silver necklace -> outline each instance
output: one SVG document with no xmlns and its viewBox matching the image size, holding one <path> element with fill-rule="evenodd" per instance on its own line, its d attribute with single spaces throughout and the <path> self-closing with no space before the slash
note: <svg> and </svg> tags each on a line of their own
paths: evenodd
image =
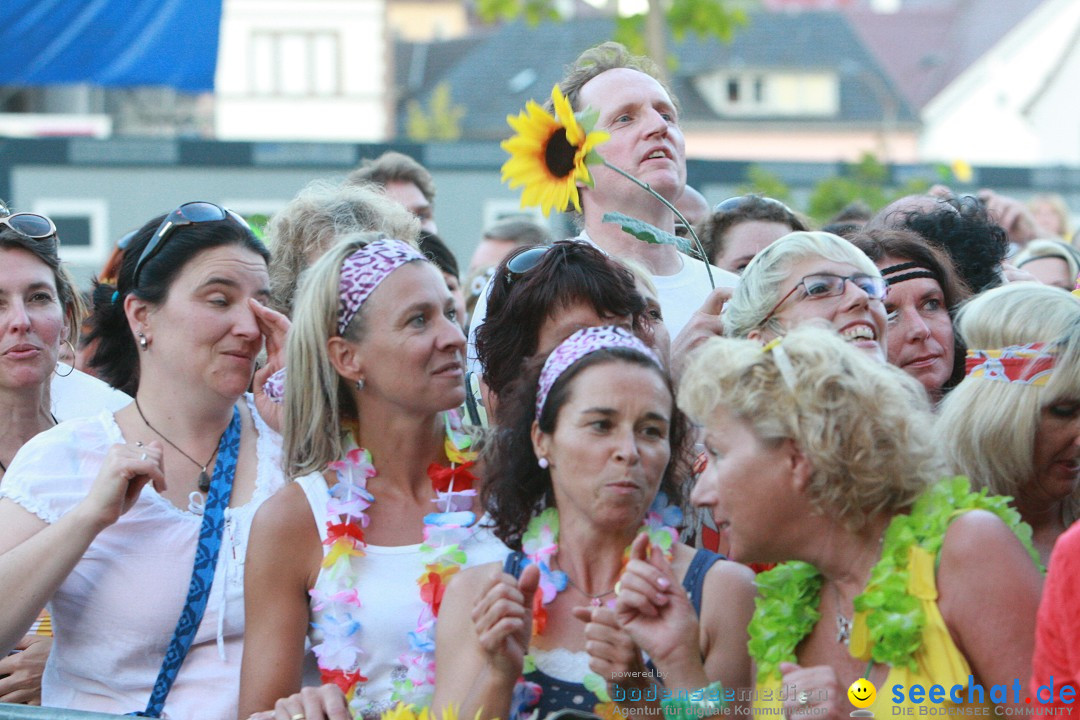
<svg viewBox="0 0 1080 720">
<path fill-rule="evenodd" d="M 570 586 L 589 599 L 589 605 L 593 607 L 600 607 L 602 604 L 602 599 L 615 593 L 615 589 L 613 588 L 607 591 L 597 594 L 590 594 L 580 587 L 570 579 L 569 575 L 566 575 L 567 582 Z"/>
</svg>

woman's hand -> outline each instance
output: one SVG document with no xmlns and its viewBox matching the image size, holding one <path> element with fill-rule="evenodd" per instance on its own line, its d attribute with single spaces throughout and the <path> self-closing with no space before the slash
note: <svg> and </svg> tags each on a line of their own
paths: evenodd
<svg viewBox="0 0 1080 720">
<path fill-rule="evenodd" d="M 15 647 L 18 651 L 0 660 L 0 702 L 33 705 L 40 705 L 41 697 L 41 680 L 45 664 L 51 649 L 52 637 L 31 634 L 24 637 Z"/>
<path fill-rule="evenodd" d="M 648 535 L 640 534 L 631 545 L 630 560 L 619 583 L 615 612 L 618 623 L 629 633 L 634 642 L 650 656 L 659 669 L 667 675 L 681 672 L 683 663 L 700 666 L 699 632 L 696 614 L 685 592 L 679 584 L 671 567 L 660 548 L 653 546 L 650 552 Z"/>
<path fill-rule="evenodd" d="M 344 694 L 338 686 L 331 684 L 326 684 L 319 687 L 304 687 L 301 691 L 286 698 L 279 699 L 275 704 L 274 710 L 255 713 L 249 716 L 249 720 L 353 720 Z"/>
<path fill-rule="evenodd" d="M 85 499 L 80 502 L 78 507 L 88 514 L 95 526 L 100 530 L 113 524 L 134 505 L 145 485 L 152 481 L 159 490 L 165 489 L 165 480 L 161 465 L 163 448 L 159 442 L 153 441 L 146 445 L 120 444 L 113 445 L 106 454 L 104 461 Z"/>
<path fill-rule="evenodd" d="M 515 678 L 520 675 L 531 639 L 532 629 L 532 608 L 540 577 L 539 568 L 533 564 L 523 570 L 518 580 L 506 573 L 500 573 L 492 579 L 482 593 L 471 615 L 481 647 L 491 667 L 501 675 Z"/>
<path fill-rule="evenodd" d="M 287 334 L 291 325 L 290 320 L 284 315 L 266 306 L 254 299 L 250 299 L 249 302 L 260 330 L 264 337 L 267 360 L 266 365 L 256 371 L 253 378 L 253 393 L 259 414 L 270 427 L 280 433 L 282 428 L 282 405 L 270 400 L 263 391 L 263 385 L 270 376 L 285 366 L 285 351 Z"/>
<path fill-rule="evenodd" d="M 645 666 L 640 651 L 628 632 L 620 626 L 614 611 L 606 607 L 578 607 L 573 610 L 574 617 L 586 623 L 585 635 L 586 643 L 585 648 L 589 655 L 589 668 L 606 680 L 610 691 L 612 685 L 642 687 L 651 684 L 651 678 Z"/>
<path fill-rule="evenodd" d="M 782 662 L 779 667 L 783 680 L 783 687 L 795 689 L 783 702 L 783 709 L 786 716 L 790 718 L 838 719 L 848 715 L 839 705 L 842 697 L 835 669 L 826 665 L 813 666 L 804 668 L 794 663 Z"/>
</svg>

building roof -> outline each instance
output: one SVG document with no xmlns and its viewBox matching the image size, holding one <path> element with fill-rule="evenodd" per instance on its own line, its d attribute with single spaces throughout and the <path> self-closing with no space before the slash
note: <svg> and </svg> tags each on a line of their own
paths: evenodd
<svg viewBox="0 0 1080 720">
<path fill-rule="evenodd" d="M 737 30 L 731 44 L 691 36 L 682 43 L 668 42 L 678 64 L 670 81 L 682 104 L 682 119 L 699 127 L 728 122 L 746 123 L 747 117 L 734 118 L 718 115 L 694 87 L 694 76 L 724 68 L 758 70 L 816 69 L 836 72 L 840 87 L 840 116 L 826 119 L 830 123 L 878 123 L 891 112 L 899 122 L 915 122 L 916 118 L 884 71 L 852 29 L 845 15 L 835 12 L 807 12 L 803 13 L 759 13 L 751 15 L 749 23 Z M 398 84 L 416 89 L 406 96 L 425 102 L 438 82 L 449 82 L 453 102 L 468 109 L 463 124 L 463 139 L 482 140 L 505 139 L 509 134 L 505 116 L 520 112 L 530 98 L 543 103 L 567 66 L 585 49 L 611 38 L 614 26 L 610 18 L 583 18 L 557 23 L 544 23 L 534 27 L 522 22 L 508 23 L 470 41 L 457 41 L 453 51 L 435 47 L 439 42 L 429 44 L 428 63 L 438 69 L 413 75 L 425 79 L 418 85 Z M 753 122 L 822 123 L 822 118 L 756 118 Z M 397 58 L 416 58 L 418 49 L 413 45 L 398 48 Z M 405 103 L 398 105 L 398 128 L 404 128 Z M 409 72 L 399 60 L 398 79 Z M 445 56 L 445 61 L 436 65 L 433 58 Z"/>
<path fill-rule="evenodd" d="M 991 48 L 1044 0 L 936 0 L 934 4 L 922 3 L 904 7 L 896 13 L 877 13 L 865 8 L 855 8 L 845 12 L 854 30 L 893 79 L 909 105 L 918 111 Z"/>
</svg>

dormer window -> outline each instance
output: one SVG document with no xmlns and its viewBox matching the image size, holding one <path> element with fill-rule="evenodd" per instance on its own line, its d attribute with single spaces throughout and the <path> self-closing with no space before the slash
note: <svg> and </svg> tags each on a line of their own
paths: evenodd
<svg viewBox="0 0 1080 720">
<path fill-rule="evenodd" d="M 824 71 L 787 71 L 720 70 L 694 77 L 695 86 L 713 110 L 722 117 L 802 117 L 823 118 L 836 117 L 839 112 L 839 80 L 835 73 Z"/>
</svg>

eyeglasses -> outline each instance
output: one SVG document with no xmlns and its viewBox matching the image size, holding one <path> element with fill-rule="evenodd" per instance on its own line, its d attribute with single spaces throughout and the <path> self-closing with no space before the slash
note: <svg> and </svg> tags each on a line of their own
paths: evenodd
<svg viewBox="0 0 1080 720">
<path fill-rule="evenodd" d="M 512 284 L 518 279 L 538 265 L 541 261 L 552 248 L 554 246 L 549 245 L 530 248 L 521 252 L 514 256 L 507 262 L 505 279 L 508 285 Z"/>
<path fill-rule="evenodd" d="M 20 213 L 10 214 L 5 206 L 0 211 L 4 213 L 0 218 L 0 224 L 5 226 L 31 239 L 42 240 L 56 236 L 57 230 L 52 220 L 43 215 L 32 213 Z"/>
<path fill-rule="evenodd" d="M 138 287 L 141 269 L 163 246 L 165 241 L 173 230 L 179 227 L 198 223 L 220 221 L 230 218 L 249 231 L 250 227 L 244 219 L 236 213 L 209 202 L 196 201 L 182 204 L 170 213 L 159 226 L 140 255 L 133 272 L 132 287 Z"/>
<path fill-rule="evenodd" d="M 886 297 L 888 285 L 882 277 L 863 274 L 857 274 L 849 276 L 843 276 L 822 273 L 803 277 L 799 283 L 780 299 L 761 323 L 762 327 L 790 297 L 801 287 L 805 289 L 805 297 L 812 300 L 840 296 L 845 293 L 845 283 L 849 280 L 872 300 L 883 301 Z"/>
<path fill-rule="evenodd" d="M 714 206 L 713 213 L 732 212 L 752 203 L 759 203 L 777 207 L 791 214 L 794 214 L 792 210 L 782 202 L 773 198 L 751 194 L 729 198 Z"/>
</svg>

